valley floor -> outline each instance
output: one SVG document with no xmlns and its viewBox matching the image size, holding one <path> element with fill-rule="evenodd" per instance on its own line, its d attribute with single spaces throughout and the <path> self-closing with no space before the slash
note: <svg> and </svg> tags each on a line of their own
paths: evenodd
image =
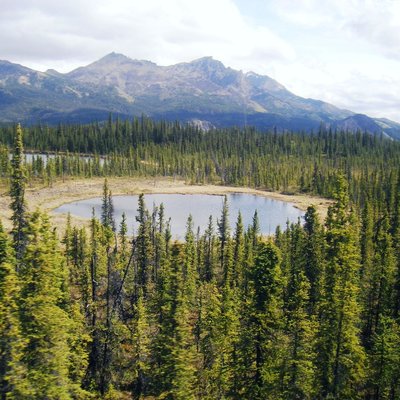
<svg viewBox="0 0 400 400">
<path fill-rule="evenodd" d="M 270 192 L 248 188 L 211 185 L 187 185 L 184 180 L 168 178 L 139 178 L 116 177 L 107 179 L 109 188 L 113 195 L 124 195 L 145 193 L 180 194 L 203 194 L 218 195 L 230 193 L 243 193 L 261 195 L 269 198 L 288 202 L 302 210 L 306 210 L 308 206 L 313 205 L 317 208 L 321 218 L 325 218 L 330 201 L 322 198 L 299 194 L 290 195 L 274 192 Z M 40 209 L 47 212 L 51 215 L 53 225 L 61 229 L 65 226 L 67 215 L 58 214 L 51 211 L 65 203 L 96 197 L 102 197 L 104 178 L 92 178 L 90 179 L 69 179 L 55 182 L 51 187 L 43 186 L 27 187 L 26 192 L 26 200 L 29 210 Z M 10 219 L 11 214 L 9 207 L 10 200 L 5 187 L 0 198 L 0 216 L 5 227 L 10 228 Z M 79 226 L 86 225 L 88 219 L 72 217 L 72 223 Z"/>
</svg>

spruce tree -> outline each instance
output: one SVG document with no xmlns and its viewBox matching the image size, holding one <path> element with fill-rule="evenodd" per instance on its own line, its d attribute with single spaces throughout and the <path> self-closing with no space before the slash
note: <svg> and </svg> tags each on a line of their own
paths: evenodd
<svg viewBox="0 0 400 400">
<path fill-rule="evenodd" d="M 166 394 L 170 388 L 169 369 L 170 356 L 172 347 L 173 337 L 172 333 L 173 327 L 173 323 L 171 314 L 172 298 L 174 295 L 173 287 L 175 278 L 171 266 L 170 253 L 166 252 L 158 273 L 154 303 L 154 315 L 156 334 L 151 344 L 151 361 L 152 379 L 154 383 L 151 390 L 157 394 Z"/>
<path fill-rule="evenodd" d="M 182 250 L 177 243 L 172 247 L 171 254 L 171 277 L 167 307 L 167 313 L 164 324 L 163 363 L 162 368 L 165 394 L 174 399 L 180 400 L 195 399 L 195 361 L 196 355 L 193 337 L 191 333 L 193 327 L 190 316 L 190 303 L 186 293 L 183 272 L 183 257 Z"/>
<path fill-rule="evenodd" d="M 128 244 L 128 228 L 126 216 L 125 212 L 123 212 L 119 228 L 118 236 L 120 245 L 119 246 L 119 250 L 120 260 L 123 265 L 127 260 Z"/>
<path fill-rule="evenodd" d="M 15 138 L 14 151 L 11 163 L 12 168 L 11 177 L 10 196 L 12 200 L 11 203 L 13 228 L 12 227 L 13 245 L 17 262 L 22 258 L 26 243 L 26 239 L 24 230 L 27 224 L 26 207 L 25 199 L 26 173 L 24 165 L 23 138 L 23 132 L 19 123 L 16 127 Z"/>
<path fill-rule="evenodd" d="M 195 369 L 194 364 L 196 355 L 192 333 L 192 325 L 190 317 L 190 303 L 185 288 L 186 283 L 183 275 L 182 254 L 178 246 L 172 248 L 172 268 L 175 281 L 172 286 L 171 307 L 172 330 L 173 344 L 170 357 L 170 367 L 171 371 L 170 378 L 170 394 L 173 399 L 180 400 L 186 400 L 195 399 Z"/>
<path fill-rule="evenodd" d="M 217 221 L 219 237 L 219 249 L 220 269 L 223 274 L 224 283 L 227 278 L 228 270 L 230 267 L 230 262 L 229 258 L 227 254 L 227 245 L 230 239 L 229 213 L 229 209 L 228 205 L 227 196 L 224 196 L 224 200 L 221 215 L 220 220 Z"/>
<path fill-rule="evenodd" d="M 154 227 L 155 231 L 154 240 L 154 279 L 157 284 L 159 272 L 165 259 L 166 255 L 166 251 L 165 222 L 165 215 L 164 206 L 162 202 L 158 210 L 157 220 Z"/>
<path fill-rule="evenodd" d="M 393 246 L 395 250 L 396 258 L 396 273 L 395 282 L 394 315 L 398 318 L 400 318 L 400 172 L 398 172 L 398 177 L 396 194 L 395 209 L 393 214 L 392 231 L 393 242 Z"/>
<path fill-rule="evenodd" d="M 111 191 L 109 190 L 107 178 L 104 182 L 103 189 L 102 206 L 101 221 L 104 226 L 108 227 L 114 231 L 115 231 L 114 211 Z"/>
<path fill-rule="evenodd" d="M 313 399 L 315 394 L 314 387 L 314 379 L 316 370 L 314 365 L 315 357 L 315 333 L 316 325 L 314 316 L 309 314 L 310 310 L 309 303 L 310 287 L 310 283 L 306 275 L 306 261 L 304 252 L 304 248 L 306 240 L 304 233 L 299 223 L 290 226 L 290 263 L 286 305 L 285 303 L 286 325 L 285 329 L 288 342 L 283 371 L 284 375 L 283 382 L 284 399 Z"/>
<path fill-rule="evenodd" d="M 271 242 L 259 242 L 258 248 L 251 274 L 252 286 L 253 286 L 250 335 L 247 339 L 253 346 L 252 362 L 251 369 L 254 373 L 253 379 L 247 383 L 246 397 L 256 399 L 273 398 L 278 400 L 280 391 L 280 374 L 282 366 L 284 352 L 286 347 L 283 333 L 282 292 L 280 266 L 281 257 L 279 249 Z"/>
<path fill-rule="evenodd" d="M 102 367 L 105 365 L 104 352 L 105 335 L 107 331 L 105 324 L 106 314 L 104 297 L 107 283 L 106 277 L 107 273 L 107 253 L 105 243 L 106 242 L 103 230 L 99 222 L 95 217 L 93 209 L 90 227 L 89 280 L 89 287 L 90 295 L 88 303 L 88 322 L 91 334 L 91 339 L 89 357 L 88 371 L 85 378 L 85 386 L 100 392 L 103 395 L 107 390 L 110 382 L 106 379 L 105 374 L 108 374 L 109 370 Z"/>
<path fill-rule="evenodd" d="M 187 221 L 186 229 L 184 249 L 183 276 L 186 295 L 191 304 L 195 304 L 196 296 L 196 289 L 198 281 L 197 265 L 196 254 L 197 256 L 195 239 L 193 231 L 193 220 L 190 214 Z"/>
<path fill-rule="evenodd" d="M 143 194 L 140 194 L 138 201 L 138 215 L 136 216 L 136 220 L 139 224 L 136 238 L 136 262 L 137 266 L 136 283 L 136 288 L 137 292 L 141 288 L 143 291 L 144 298 L 147 298 L 149 287 L 151 283 L 152 271 L 152 261 L 153 255 L 151 239 L 151 220 L 147 209 L 146 208 Z"/>
<path fill-rule="evenodd" d="M 389 399 L 393 386 L 394 382 L 398 381 L 400 369 L 396 364 L 400 353 L 396 348 L 400 344 L 399 327 L 397 322 L 393 317 L 393 293 L 395 277 L 395 260 L 391 236 L 389 232 L 389 221 L 388 216 L 386 213 L 379 222 L 378 229 L 375 241 L 374 273 L 369 290 L 368 318 L 366 344 L 369 351 L 370 363 L 370 395 L 376 399 Z M 400 386 L 395 384 L 398 392 Z"/>
<path fill-rule="evenodd" d="M 373 336 L 373 345 L 369 356 L 370 362 L 368 370 L 369 374 L 368 390 L 366 398 L 380 400 L 391 400 L 398 399 L 400 395 L 400 327 L 398 321 L 389 316 L 381 316 L 376 332 Z"/>
<path fill-rule="evenodd" d="M 324 264 L 325 241 L 321 224 L 318 217 L 316 209 L 314 206 L 309 206 L 304 218 L 305 219 L 304 228 L 305 233 L 304 244 L 304 252 L 305 272 L 309 285 L 309 307 L 310 313 L 314 314 L 317 312 L 316 307 L 319 303 L 321 299 L 323 288 Z"/>
<path fill-rule="evenodd" d="M 244 253 L 244 230 L 242 216 L 240 212 L 239 212 L 236 225 L 234 237 L 234 251 L 233 258 L 232 277 L 236 287 L 241 287 L 243 280 L 243 275 Z"/>
<path fill-rule="evenodd" d="M 216 283 L 215 282 L 203 282 L 199 289 L 198 319 L 196 329 L 198 337 L 198 350 L 200 357 L 200 364 L 198 370 L 196 383 L 198 396 L 205 399 L 214 399 L 220 397 L 220 382 L 219 378 L 220 362 L 221 312 L 221 295 L 218 290 Z"/>
<path fill-rule="evenodd" d="M 26 375 L 26 369 L 22 358 L 26 343 L 21 330 L 19 314 L 20 283 L 13 264 L 15 263 L 7 235 L 4 231 L 0 222 L 0 399 L 17 398 L 27 398 L 31 393 L 29 385 Z"/>
<path fill-rule="evenodd" d="M 239 292 L 238 288 L 234 284 L 233 278 L 229 272 L 222 289 L 221 310 L 220 320 L 218 322 L 220 332 L 218 361 L 218 388 L 219 390 L 218 397 L 221 398 L 232 395 L 238 395 L 237 379 L 238 379 L 237 373 L 239 332 L 240 330 L 240 314 L 241 308 Z M 231 246 L 231 241 L 229 241 L 228 246 Z M 228 254 L 230 253 L 228 249 Z"/>
<path fill-rule="evenodd" d="M 351 207 L 349 200 L 346 181 L 342 175 L 338 175 L 336 179 L 336 186 L 334 194 L 335 203 L 329 207 L 326 225 L 327 255 L 324 288 L 324 297 L 320 306 L 321 316 L 319 336 L 318 361 L 317 365 L 320 379 L 322 397 L 345 398 L 352 398 L 356 399 L 361 397 L 361 387 L 365 374 L 365 354 L 360 342 L 360 307 L 358 303 L 359 289 L 360 251 L 358 237 L 357 221 Z"/>
<path fill-rule="evenodd" d="M 367 201 L 364 206 L 362 213 L 361 247 L 361 261 L 362 265 L 361 272 L 361 297 L 362 301 L 363 341 L 367 348 L 369 347 L 371 336 L 373 329 L 373 318 L 374 312 L 372 304 L 374 301 L 373 297 L 375 289 L 374 289 L 376 274 L 376 269 L 374 263 L 374 219 L 373 219 L 371 203 Z"/>
<path fill-rule="evenodd" d="M 216 277 L 215 258 L 215 244 L 214 229 L 212 217 L 210 215 L 208 224 L 204 235 L 203 242 L 204 263 L 202 276 L 205 281 L 210 282 Z"/>
<path fill-rule="evenodd" d="M 27 369 L 27 378 L 30 385 L 32 398 L 45 399 L 70 399 L 73 391 L 73 383 L 70 378 L 71 354 L 70 342 L 71 336 L 72 321 L 66 309 L 66 303 L 68 296 L 64 289 L 67 284 L 67 276 L 64 267 L 64 261 L 58 248 L 56 236 L 51 230 L 48 218 L 36 211 L 31 217 L 25 231 L 27 245 L 21 262 L 20 273 L 22 285 L 21 294 L 21 316 L 22 334 L 27 343 L 22 355 Z"/>
<path fill-rule="evenodd" d="M 133 369 L 132 396 L 133 399 L 142 399 L 147 389 L 148 376 L 149 372 L 150 336 L 149 318 L 147 312 L 142 293 L 139 290 L 139 297 L 134 309 L 134 317 L 130 330 L 132 333 L 132 361 L 131 368 Z"/>
</svg>

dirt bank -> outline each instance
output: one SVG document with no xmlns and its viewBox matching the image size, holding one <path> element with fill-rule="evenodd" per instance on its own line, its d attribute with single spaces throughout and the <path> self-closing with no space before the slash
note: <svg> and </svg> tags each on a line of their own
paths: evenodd
<svg viewBox="0 0 400 400">
<path fill-rule="evenodd" d="M 125 178 L 108 178 L 108 186 L 114 195 L 149 193 L 198 194 L 213 194 L 244 193 L 261 195 L 273 199 L 289 202 L 299 209 L 304 210 L 310 205 L 316 205 L 321 218 L 325 218 L 330 201 L 325 199 L 303 195 L 289 195 L 246 188 L 208 185 L 188 185 L 182 180 L 163 178 L 159 179 L 139 178 Z M 89 179 L 71 179 L 54 183 L 52 187 L 40 187 L 26 188 L 26 199 L 29 210 L 41 209 L 49 213 L 55 226 L 61 228 L 65 225 L 66 215 L 57 214 L 51 211 L 65 203 L 89 198 L 102 196 L 104 178 L 93 178 Z M 4 192 L 0 198 L 0 215 L 5 226 L 10 227 L 8 220 L 11 214 L 9 208 L 10 199 Z M 73 223 L 81 226 L 87 223 L 87 219 L 73 217 Z"/>
</svg>

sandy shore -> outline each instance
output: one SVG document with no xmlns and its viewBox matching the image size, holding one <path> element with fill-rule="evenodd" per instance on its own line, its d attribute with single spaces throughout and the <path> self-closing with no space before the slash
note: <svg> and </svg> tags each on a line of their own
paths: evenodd
<svg viewBox="0 0 400 400">
<path fill-rule="evenodd" d="M 144 178 L 124 178 L 108 178 L 108 185 L 113 195 L 124 195 L 145 193 L 176 194 L 213 194 L 244 193 L 260 195 L 273 199 L 289 202 L 301 210 L 306 210 L 308 206 L 315 205 L 321 217 L 325 218 L 330 201 L 325 199 L 303 195 L 289 195 L 246 188 L 208 185 L 187 185 L 184 181 L 170 178 L 158 178 L 154 179 Z M 102 196 L 104 178 L 92 178 L 90 179 L 71 179 L 54 183 L 52 187 L 42 187 L 26 188 L 26 199 L 29 210 L 40 209 L 47 212 L 51 215 L 53 224 L 62 229 L 66 221 L 66 215 L 54 213 L 54 209 L 66 203 L 89 198 Z M 11 214 L 9 207 L 10 199 L 4 192 L 0 198 L 0 215 L 4 225 L 10 227 L 9 218 Z M 87 219 L 73 217 L 72 222 L 78 226 L 87 225 Z"/>
</svg>

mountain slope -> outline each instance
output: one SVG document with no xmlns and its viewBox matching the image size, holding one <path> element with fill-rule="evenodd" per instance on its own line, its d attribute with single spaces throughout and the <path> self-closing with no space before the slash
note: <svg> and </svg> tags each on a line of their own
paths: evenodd
<svg viewBox="0 0 400 400">
<path fill-rule="evenodd" d="M 110 112 L 125 117 L 144 114 L 157 118 L 174 119 L 185 121 L 197 121 L 208 126 L 253 125 L 262 128 L 293 129 L 309 130 L 318 128 L 322 122 L 330 126 L 353 130 L 359 129 L 385 133 L 390 136 L 400 138 L 400 125 L 388 120 L 377 120 L 364 116 L 360 117 L 348 110 L 343 110 L 322 101 L 303 98 L 295 95 L 273 79 L 252 72 L 246 73 L 225 67 L 222 63 L 209 57 L 170 66 L 159 66 L 149 61 L 133 60 L 121 54 L 112 53 L 89 65 L 78 68 L 66 74 L 51 70 L 40 72 L 6 61 L 0 61 L 0 123 L 18 120 L 29 122 L 41 121 L 54 123 L 64 121 L 85 122 L 105 119 Z"/>
</svg>

